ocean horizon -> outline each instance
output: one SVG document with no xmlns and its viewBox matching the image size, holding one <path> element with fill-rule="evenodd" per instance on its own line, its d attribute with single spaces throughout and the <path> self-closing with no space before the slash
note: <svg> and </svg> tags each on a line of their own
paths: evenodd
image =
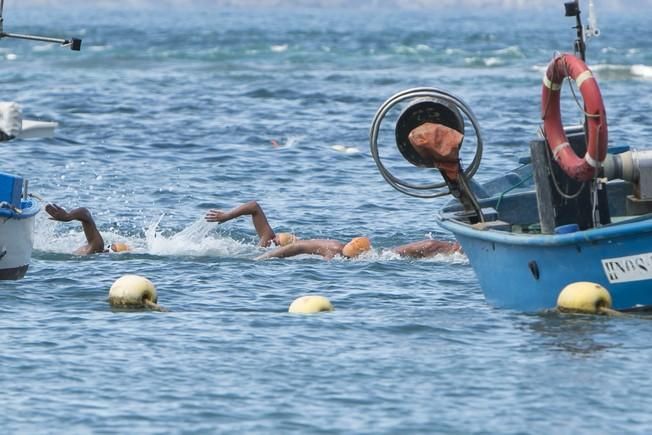
<svg viewBox="0 0 652 435">
<path fill-rule="evenodd" d="M 556 0 L 384 0 L 361 0 L 354 2 L 343 0 L 125 0 L 118 3 L 110 0 L 67 0 L 66 7 L 90 6 L 113 9 L 128 8 L 158 8 L 174 6 L 179 7 L 197 7 L 272 8 L 280 7 L 301 8 L 338 8 L 357 9 L 394 8 L 411 10 L 464 8 L 477 9 L 504 9 L 537 10 L 550 8 L 563 10 L 563 2 Z M 605 11 L 619 10 L 624 12 L 642 10 L 649 10 L 652 6 L 652 0 L 594 0 L 595 5 Z M 61 3 L 57 0 L 21 0 L 20 2 L 14 1 L 7 1 L 5 7 L 10 8 L 41 6 L 56 7 L 61 8 Z M 582 2 L 584 13 L 588 13 L 588 2 Z"/>
</svg>

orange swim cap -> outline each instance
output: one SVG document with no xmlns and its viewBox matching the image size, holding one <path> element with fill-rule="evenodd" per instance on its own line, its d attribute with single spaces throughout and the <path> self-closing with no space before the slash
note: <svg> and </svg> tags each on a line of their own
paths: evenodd
<svg viewBox="0 0 652 435">
<path fill-rule="evenodd" d="M 121 252 L 130 251 L 130 247 L 125 243 L 121 242 L 115 242 L 111 244 L 110 249 L 113 252 Z"/>
<path fill-rule="evenodd" d="M 297 239 L 297 238 L 294 234 L 290 233 L 278 233 L 275 238 L 275 242 L 280 246 L 285 246 L 294 243 Z"/>
<path fill-rule="evenodd" d="M 342 250 L 342 254 L 347 257 L 352 258 L 357 256 L 371 249 L 371 243 L 368 237 L 354 237 L 350 242 L 346 244 Z"/>
</svg>

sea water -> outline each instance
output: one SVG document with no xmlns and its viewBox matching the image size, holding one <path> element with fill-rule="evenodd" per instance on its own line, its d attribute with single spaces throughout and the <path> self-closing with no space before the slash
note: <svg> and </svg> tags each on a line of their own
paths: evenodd
<svg viewBox="0 0 652 435">
<path fill-rule="evenodd" d="M 43 211 L 37 216 L 33 260 L 24 280 L 0 283 L 0 433 L 35 433 L 644 433 L 652 430 L 649 365 L 652 358 L 650 319 L 524 313 L 494 308 L 486 303 L 468 260 L 461 254 L 418 260 L 397 258 L 388 248 L 423 238 L 453 239 L 433 219 L 446 198 L 422 200 L 400 194 L 382 180 L 369 151 L 369 129 L 376 110 L 390 96 L 406 88 L 426 86 L 444 89 L 464 99 L 478 118 L 485 150 L 476 180 L 486 180 L 517 164 L 540 125 L 541 76 L 556 51 L 572 51 L 575 20 L 563 16 L 563 7 L 540 9 L 454 9 L 322 8 L 124 7 L 101 8 L 79 2 L 75 7 L 6 3 L 4 31 L 83 38 L 81 53 L 49 44 L 3 39 L 0 43 L 2 99 L 21 103 L 24 118 L 59 122 L 55 138 L 1 143 L 0 170 L 29 178 L 30 191 L 65 208 L 88 207 L 107 243 L 125 240 L 133 252 L 79 257 L 70 253 L 85 242 L 79 222 L 55 223 Z M 599 16 L 601 36 L 588 42 L 587 58 L 599 81 L 608 114 L 610 144 L 646 148 L 652 135 L 652 55 L 648 13 L 612 10 Z M 273 227 L 306 238 L 332 238 L 344 241 L 361 234 L 371 238 L 374 250 L 355 261 L 312 257 L 254 261 L 262 252 L 248 217 L 217 225 L 202 220 L 208 208 L 226 209 L 258 199 Z M 107 302 L 108 288 L 127 272 L 146 276 L 155 284 L 166 313 L 113 311 Z M 401 107 L 389 114 L 379 141 L 385 165 L 408 181 L 427 184 L 440 181 L 436 172 L 417 169 L 404 162 L 392 143 L 392 128 Z M 307 293 L 328 296 L 336 311 L 309 316 L 287 314 L 291 301 Z M 564 123 L 582 119 L 565 87 Z"/>
</svg>

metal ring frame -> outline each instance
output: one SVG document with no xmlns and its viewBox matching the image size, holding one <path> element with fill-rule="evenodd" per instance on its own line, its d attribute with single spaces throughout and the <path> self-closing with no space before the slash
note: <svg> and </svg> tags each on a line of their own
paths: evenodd
<svg viewBox="0 0 652 435">
<path fill-rule="evenodd" d="M 447 186 L 445 182 L 419 185 L 408 183 L 392 175 L 380 160 L 377 142 L 381 123 L 389 111 L 397 104 L 406 100 L 418 98 L 431 97 L 442 99 L 453 104 L 462 111 L 473 127 L 477 139 L 475 155 L 470 165 L 464 172 L 467 179 L 471 179 L 479 167 L 482 155 L 483 143 L 478 122 L 468 105 L 457 97 L 445 91 L 435 88 L 422 87 L 424 88 L 414 88 L 402 91 L 392 96 L 381 105 L 374 117 L 370 131 L 370 148 L 372 156 L 383 178 L 395 189 L 407 195 L 427 199 L 439 197 L 449 194 L 449 189 L 427 194 L 414 191 L 437 190 Z"/>
</svg>

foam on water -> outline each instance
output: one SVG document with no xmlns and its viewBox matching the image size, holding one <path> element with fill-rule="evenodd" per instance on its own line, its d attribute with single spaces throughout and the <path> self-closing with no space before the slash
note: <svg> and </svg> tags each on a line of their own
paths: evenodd
<svg viewBox="0 0 652 435">
<path fill-rule="evenodd" d="M 590 63 L 589 67 L 596 75 L 598 79 L 611 80 L 617 80 L 638 79 L 642 78 L 647 79 L 652 78 L 652 66 L 641 64 L 632 64 L 634 65 L 620 64 Z M 533 70 L 544 74 L 547 68 L 547 64 L 539 64 L 532 67 Z"/>
<path fill-rule="evenodd" d="M 222 237 L 209 234 L 215 230 L 216 224 L 207 222 L 202 218 L 197 220 L 179 232 L 169 235 L 165 235 L 158 230 L 160 219 L 145 230 L 145 239 L 147 252 L 154 255 L 176 256 L 177 255 L 202 257 L 206 256 L 225 257 L 238 257 L 254 255 L 260 251 L 254 246 L 243 243 L 228 237 Z"/>
<path fill-rule="evenodd" d="M 247 256 L 252 257 L 261 253 L 260 249 L 254 245 L 235 240 L 231 237 L 214 234 L 216 224 L 206 222 L 202 219 L 198 219 L 176 233 L 166 234 L 159 230 L 159 224 L 165 215 L 161 215 L 159 219 L 144 228 L 142 237 L 117 233 L 113 231 L 101 231 L 106 247 L 115 242 L 125 242 L 130 248 L 129 254 L 145 254 L 163 256 L 229 257 L 240 257 Z M 80 247 L 86 245 L 86 239 L 79 222 L 74 221 L 62 223 L 47 219 L 44 212 L 37 214 L 35 229 L 34 250 L 38 252 L 51 253 L 70 254 Z"/>
<path fill-rule="evenodd" d="M 647 79 L 652 79 L 652 66 L 642 65 L 634 65 L 631 67 L 631 71 L 633 75 Z"/>
</svg>

